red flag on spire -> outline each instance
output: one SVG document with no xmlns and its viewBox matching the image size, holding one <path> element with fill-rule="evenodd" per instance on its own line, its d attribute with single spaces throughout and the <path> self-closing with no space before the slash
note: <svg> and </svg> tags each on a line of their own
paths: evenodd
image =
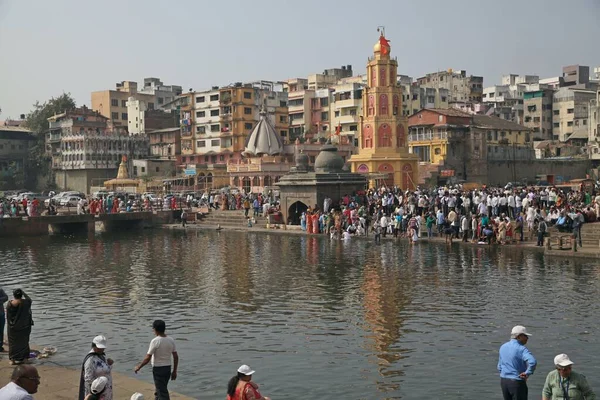
<svg viewBox="0 0 600 400">
<path fill-rule="evenodd" d="M 389 40 L 386 39 L 383 34 L 380 37 L 379 41 L 380 43 L 381 51 L 383 55 L 387 55 L 389 53 L 390 49 Z"/>
</svg>

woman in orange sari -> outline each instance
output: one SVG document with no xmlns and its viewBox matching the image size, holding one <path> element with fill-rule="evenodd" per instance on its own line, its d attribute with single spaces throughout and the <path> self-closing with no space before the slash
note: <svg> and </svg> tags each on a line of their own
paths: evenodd
<svg viewBox="0 0 600 400">
<path fill-rule="evenodd" d="M 246 365 L 242 365 L 237 371 L 237 375 L 231 378 L 228 384 L 227 393 L 227 400 L 270 400 L 269 397 L 262 396 L 258 390 L 258 385 L 250 380 L 255 371 Z"/>
</svg>

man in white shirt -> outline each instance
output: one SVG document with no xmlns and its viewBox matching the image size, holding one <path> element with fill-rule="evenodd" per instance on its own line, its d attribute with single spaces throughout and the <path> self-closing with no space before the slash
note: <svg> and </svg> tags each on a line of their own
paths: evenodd
<svg viewBox="0 0 600 400">
<path fill-rule="evenodd" d="M 150 362 L 152 363 L 152 369 L 155 386 L 155 398 L 158 400 L 170 400 L 170 398 L 167 386 L 168 386 L 169 379 L 176 380 L 177 376 L 178 362 L 179 361 L 174 339 L 165 335 L 166 326 L 165 322 L 161 320 L 155 320 L 152 325 L 154 333 L 157 336 L 151 341 L 148 352 L 143 360 L 134 370 L 135 374 L 144 366 Z M 173 359 L 173 368 L 171 372 L 171 355 Z"/>
<path fill-rule="evenodd" d="M 7 385 L 0 389 L 0 400 L 33 400 L 32 394 L 36 394 L 40 383 L 40 377 L 36 368 L 30 365 L 19 365 L 14 369 L 11 377 L 11 381 Z"/>
</svg>

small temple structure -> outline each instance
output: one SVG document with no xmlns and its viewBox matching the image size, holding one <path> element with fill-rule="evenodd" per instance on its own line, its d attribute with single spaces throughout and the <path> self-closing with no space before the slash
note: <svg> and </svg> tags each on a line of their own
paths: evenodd
<svg viewBox="0 0 600 400">
<path fill-rule="evenodd" d="M 364 116 L 361 120 L 358 148 L 358 154 L 352 155 L 349 161 L 353 172 L 365 174 L 369 177 L 370 186 L 374 187 L 384 185 L 389 186 L 397 186 L 404 190 L 415 190 L 418 173 L 418 156 L 409 152 L 407 136 L 408 118 L 401 115 L 402 105 L 402 88 L 397 83 L 397 75 L 398 61 L 390 57 L 391 47 L 383 31 L 373 49 L 374 55 L 367 64 L 367 85 L 364 89 L 362 98 Z"/>
<path fill-rule="evenodd" d="M 364 175 L 350 172 L 344 168 L 344 160 L 338 153 L 336 147 L 330 144 L 325 144 L 316 158 L 314 165 L 314 171 L 310 170 L 308 156 L 300 151 L 295 157 L 295 167 L 291 168 L 290 173 L 282 177 L 278 184 L 280 191 L 280 205 L 284 220 L 288 224 L 299 224 L 301 215 L 310 207 L 322 209 L 325 198 L 330 198 L 333 206 L 339 205 L 340 201 L 346 194 L 350 195 L 366 189 L 367 180 Z"/>
<path fill-rule="evenodd" d="M 291 166 L 284 154 L 284 144 L 281 138 L 267 117 L 264 107 L 260 113 L 260 120 L 246 140 L 245 149 L 242 155 L 247 157 L 244 162 L 228 164 L 227 171 L 230 176 L 230 185 L 234 187 L 240 187 L 247 193 L 253 192 L 257 193 L 263 191 L 265 187 L 275 185 L 281 176 L 285 174 L 289 171 Z"/>
<path fill-rule="evenodd" d="M 127 160 L 127 156 L 122 156 L 122 160 L 119 166 L 117 177 L 114 179 L 108 180 L 104 182 L 104 187 L 109 190 L 113 191 L 117 191 L 136 192 L 140 182 L 136 179 L 129 179 L 126 164 Z"/>
</svg>

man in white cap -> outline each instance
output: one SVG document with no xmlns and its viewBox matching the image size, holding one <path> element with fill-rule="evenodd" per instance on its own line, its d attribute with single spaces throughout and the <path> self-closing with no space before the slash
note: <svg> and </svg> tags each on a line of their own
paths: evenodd
<svg viewBox="0 0 600 400">
<path fill-rule="evenodd" d="M 573 363 L 569 358 L 567 354 L 559 354 L 554 359 L 555 369 L 550 372 L 547 376 L 542 393 L 542 400 L 556 400 L 560 399 L 577 400 L 596 400 L 596 395 L 590 387 L 585 376 L 576 372 L 571 371 Z"/>
<path fill-rule="evenodd" d="M 503 344 L 499 350 L 499 356 L 498 369 L 500 373 L 501 381 L 501 386 L 504 400 L 527 400 L 528 396 L 527 378 L 534 373 L 537 362 L 531 352 L 525 347 L 531 334 L 529 334 L 524 326 L 518 325 L 511 330 L 511 340 Z"/>
</svg>

